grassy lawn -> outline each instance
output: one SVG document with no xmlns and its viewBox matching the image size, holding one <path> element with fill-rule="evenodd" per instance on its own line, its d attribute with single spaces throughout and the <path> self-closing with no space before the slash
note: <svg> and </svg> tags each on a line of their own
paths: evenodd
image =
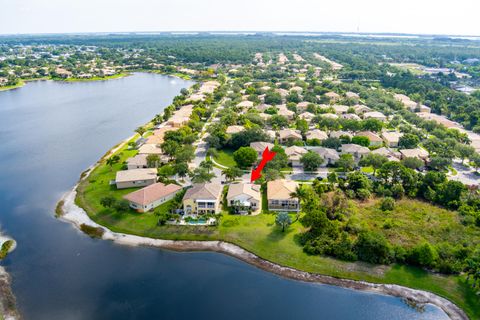
<svg viewBox="0 0 480 320">
<path fill-rule="evenodd" d="M 157 226 L 157 218 L 153 213 L 119 212 L 104 209 L 99 202 L 102 197 L 109 195 L 119 198 L 134 189 L 116 190 L 115 186 L 110 186 L 109 181 L 115 178 L 115 171 L 122 169 L 122 162 L 137 152 L 123 147 L 117 153 L 122 160 L 111 168 L 105 165 L 105 158 L 88 178 L 80 183 L 76 203 L 85 209 L 92 219 L 114 231 L 155 238 L 181 240 L 224 240 L 238 245 L 269 261 L 301 270 L 337 277 L 381 283 L 392 283 L 434 292 L 451 300 L 464 309 L 472 319 L 480 318 L 479 298 L 465 281 L 464 276 L 448 276 L 431 273 L 415 267 L 399 265 L 384 266 L 374 265 L 358 262 L 353 263 L 322 256 L 312 256 L 305 253 L 298 241 L 299 234 L 305 231 L 300 222 L 294 222 L 284 233 L 275 223 L 275 214 L 263 213 L 256 216 L 240 216 L 224 214 L 217 227 L 197 226 Z M 457 214 L 416 200 L 404 200 L 398 201 L 394 210 L 388 214 L 379 209 L 378 199 L 363 203 L 354 203 L 352 216 L 358 219 L 359 223 L 384 234 L 392 243 L 408 245 L 412 245 L 425 238 L 432 243 L 445 241 L 456 243 L 480 241 L 480 233 L 478 229 L 461 225 Z M 219 155 L 220 162 L 232 164 L 231 152 L 223 151 Z M 390 229 L 383 227 L 388 218 L 395 227 Z M 161 206 L 159 210 L 168 210 L 168 202 Z"/>
<path fill-rule="evenodd" d="M 108 80 L 122 78 L 129 75 L 129 73 L 120 73 L 114 75 L 102 77 L 98 76 L 93 77 L 89 78 L 69 78 L 61 80 L 59 81 L 72 82 L 80 82 L 97 81 Z"/>
<path fill-rule="evenodd" d="M 233 157 L 233 154 L 234 150 L 226 149 L 221 149 L 223 150 L 218 150 L 218 154 L 216 158 L 215 156 L 215 161 L 219 164 L 228 167 L 233 167 L 237 166 L 237 165 Z"/>
<path fill-rule="evenodd" d="M 3 86 L 0 87 L 0 92 L 3 91 L 5 91 L 13 89 L 19 88 L 25 85 L 25 81 L 21 80 L 15 85 Z"/>
<path fill-rule="evenodd" d="M 373 174 L 374 171 L 372 167 L 361 167 L 361 171 L 365 173 Z"/>
</svg>

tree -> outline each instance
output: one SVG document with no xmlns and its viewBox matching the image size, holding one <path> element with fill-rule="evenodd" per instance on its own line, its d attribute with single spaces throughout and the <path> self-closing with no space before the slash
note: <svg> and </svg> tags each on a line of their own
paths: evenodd
<svg viewBox="0 0 480 320">
<path fill-rule="evenodd" d="M 338 219 L 340 220 L 343 215 L 347 212 L 348 206 L 348 199 L 342 191 L 337 189 L 333 192 L 324 193 L 321 197 L 321 205 L 325 209 L 327 216 L 330 220 Z"/>
<path fill-rule="evenodd" d="M 279 115 L 273 115 L 268 121 L 271 126 L 275 128 L 284 128 L 288 126 L 288 120 L 286 117 Z"/>
<path fill-rule="evenodd" d="M 116 211 L 121 211 L 125 212 L 130 210 L 130 205 L 129 201 L 125 200 L 126 199 L 121 199 L 116 201 L 113 206 Z"/>
<path fill-rule="evenodd" d="M 433 170 L 442 171 L 447 171 L 449 166 L 452 164 L 452 159 L 450 158 L 443 157 L 437 156 L 435 156 L 431 158 L 429 164 L 428 162 L 428 166 Z"/>
<path fill-rule="evenodd" d="M 223 170 L 222 171 L 222 175 L 224 175 L 226 180 L 229 181 L 234 181 L 237 177 L 241 177 L 243 173 L 244 172 L 240 169 L 235 167 L 231 167 Z"/>
<path fill-rule="evenodd" d="M 319 154 L 310 151 L 301 156 L 300 162 L 302 163 L 302 164 L 305 171 L 316 171 L 320 165 L 324 162 L 324 160 Z"/>
<path fill-rule="evenodd" d="M 425 164 L 421 159 L 414 157 L 409 157 L 402 159 L 401 162 L 405 167 L 412 169 L 418 169 L 425 165 Z"/>
<path fill-rule="evenodd" d="M 338 168 L 340 168 L 343 172 L 347 172 L 353 170 L 355 163 L 353 156 L 350 154 L 342 154 L 339 159 L 336 163 Z"/>
<path fill-rule="evenodd" d="M 205 160 L 200 163 L 199 167 L 206 169 L 209 174 L 210 172 L 213 168 L 213 162 L 210 160 Z"/>
<path fill-rule="evenodd" d="M 114 155 L 110 157 L 106 160 L 106 164 L 110 167 L 110 172 L 112 169 L 113 165 L 119 162 L 120 158 L 118 155 Z"/>
<path fill-rule="evenodd" d="M 363 130 L 376 132 L 380 132 L 382 129 L 384 124 L 383 123 L 383 122 L 377 119 L 370 118 L 368 119 L 363 121 L 362 125 L 363 129 Z"/>
<path fill-rule="evenodd" d="M 349 173 L 347 177 L 348 189 L 355 191 L 355 192 L 360 189 L 364 189 L 371 190 L 371 183 L 369 179 L 363 174 L 361 172 L 355 171 L 356 172 Z"/>
<path fill-rule="evenodd" d="M 211 181 L 215 176 L 215 174 L 211 173 L 209 173 L 205 168 L 197 167 L 199 168 L 195 168 L 193 172 L 191 174 L 191 178 L 193 183 L 206 183 Z"/>
<path fill-rule="evenodd" d="M 321 145 L 326 148 L 329 148 L 337 150 L 341 147 L 342 143 L 342 141 L 338 138 L 332 137 L 330 137 L 322 141 Z"/>
<path fill-rule="evenodd" d="M 462 160 L 462 165 L 464 161 L 464 160 L 469 158 L 473 156 L 475 154 L 475 150 L 472 146 L 461 144 L 460 143 L 456 145 L 455 150 L 458 157 Z"/>
<path fill-rule="evenodd" d="M 156 169 L 158 166 L 160 161 L 160 157 L 158 155 L 154 154 L 149 154 L 146 158 L 147 163 L 147 167 L 151 168 L 155 167 Z"/>
<path fill-rule="evenodd" d="M 258 156 L 257 152 L 253 148 L 249 147 L 241 147 L 233 153 L 233 156 L 235 161 L 238 165 L 239 167 L 243 168 L 247 168 L 252 166 L 256 161 Z"/>
<path fill-rule="evenodd" d="M 214 148 L 213 149 L 212 147 L 207 150 L 206 155 L 212 158 L 214 158 L 218 157 L 218 150 Z"/>
<path fill-rule="evenodd" d="M 355 136 L 351 139 L 351 143 L 359 145 L 366 147 L 368 147 L 370 144 L 370 139 L 368 137 L 364 136 Z"/>
<path fill-rule="evenodd" d="M 189 168 L 187 163 L 183 162 L 179 163 L 177 163 L 174 165 L 174 169 L 177 175 L 181 178 L 182 178 L 186 177 L 189 173 Z"/>
<path fill-rule="evenodd" d="M 282 232 L 284 232 L 286 227 L 288 227 L 292 222 L 290 217 L 288 213 L 286 212 L 281 212 L 279 213 L 278 213 L 275 220 L 276 224 L 282 227 Z"/>
<path fill-rule="evenodd" d="M 161 144 L 161 148 L 164 154 L 168 155 L 170 158 L 174 158 L 180 148 L 180 144 L 176 141 L 172 140 L 166 140 Z"/>
<path fill-rule="evenodd" d="M 308 122 L 306 120 L 302 119 L 298 119 L 296 122 L 296 129 L 300 131 L 303 135 L 304 134 L 309 130 Z"/>
<path fill-rule="evenodd" d="M 476 153 L 471 157 L 471 160 L 477 172 L 480 167 L 480 154 Z"/>
<path fill-rule="evenodd" d="M 359 259 L 367 262 L 379 264 L 388 264 L 392 262 L 394 256 L 394 252 L 391 246 L 388 242 L 384 236 L 378 233 L 369 231 L 363 231 L 359 236 L 355 245 L 355 250 Z"/>
<path fill-rule="evenodd" d="M 435 248 L 431 244 L 427 242 L 423 242 L 423 243 L 418 245 L 413 248 L 410 254 L 409 259 L 410 262 L 424 267 L 433 268 L 436 264 L 439 257 L 437 252 Z"/>
<path fill-rule="evenodd" d="M 115 197 L 111 196 L 106 196 L 102 198 L 101 197 L 100 203 L 103 207 L 108 208 L 110 208 L 114 206 L 116 202 L 117 201 Z"/>
<path fill-rule="evenodd" d="M 139 127 L 135 129 L 135 132 L 139 134 L 142 138 L 143 136 L 146 131 L 147 130 L 143 127 Z"/>
<path fill-rule="evenodd" d="M 398 143 L 399 149 L 413 149 L 417 147 L 420 142 L 420 140 L 418 136 L 414 134 L 409 133 L 407 133 L 400 137 Z"/>
<path fill-rule="evenodd" d="M 372 167 L 374 171 L 374 176 L 376 173 L 377 169 L 381 168 L 384 163 L 388 162 L 388 158 L 382 155 L 373 153 L 369 153 L 362 158 L 359 163 L 362 166 L 366 166 L 366 167 L 370 166 Z"/>
</svg>

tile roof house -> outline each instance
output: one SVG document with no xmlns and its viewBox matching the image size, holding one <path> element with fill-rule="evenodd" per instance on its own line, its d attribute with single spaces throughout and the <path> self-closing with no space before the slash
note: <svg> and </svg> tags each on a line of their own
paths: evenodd
<svg viewBox="0 0 480 320">
<path fill-rule="evenodd" d="M 404 134 L 396 131 L 386 131 L 381 133 L 381 137 L 382 137 L 385 143 L 388 147 L 397 147 L 399 142 L 400 137 L 404 136 L 402 135 Z"/>
<path fill-rule="evenodd" d="M 363 156 L 371 152 L 370 151 L 367 147 L 365 147 L 355 144 L 343 144 L 341 147 L 341 153 L 344 154 L 349 154 L 353 155 L 353 156 L 356 161 L 360 160 Z"/>
<path fill-rule="evenodd" d="M 307 111 L 308 105 L 311 103 L 309 102 L 303 101 L 305 102 L 299 102 L 296 107 L 297 108 L 297 112 L 302 113 L 306 111 Z"/>
<path fill-rule="evenodd" d="M 336 163 L 339 158 L 339 153 L 334 149 L 322 147 L 314 147 L 309 150 L 320 155 L 324 160 L 322 164 L 322 166 L 332 165 Z"/>
<path fill-rule="evenodd" d="M 146 187 L 128 194 L 124 195 L 123 198 L 129 201 L 130 207 L 140 212 L 146 212 L 151 210 L 171 199 L 174 198 L 177 193 L 183 188 L 175 184 L 170 184 L 166 185 L 162 183 L 155 183 Z"/>
<path fill-rule="evenodd" d="M 370 142 L 370 146 L 379 146 L 383 144 L 383 139 L 378 135 L 370 131 L 363 131 L 357 133 L 356 136 L 363 136 L 368 138 Z"/>
<path fill-rule="evenodd" d="M 350 132 L 344 131 L 331 131 L 329 134 L 330 137 L 333 138 L 339 138 L 339 139 L 343 136 L 347 136 L 351 139 L 353 136 Z"/>
<path fill-rule="evenodd" d="M 249 108 L 253 107 L 254 103 L 252 101 L 246 100 L 244 101 L 243 101 L 237 104 L 237 108 L 238 107 L 242 109 Z"/>
<path fill-rule="evenodd" d="M 162 152 L 161 148 L 156 145 L 158 144 L 145 144 L 141 146 L 138 151 L 138 154 L 155 154 L 159 155 L 163 153 Z"/>
<path fill-rule="evenodd" d="M 296 113 L 288 109 L 287 108 L 285 105 L 280 105 L 279 107 L 278 105 L 278 110 L 277 115 L 279 115 L 285 117 L 290 120 L 291 120 L 294 118 L 295 114 Z"/>
<path fill-rule="evenodd" d="M 390 149 L 385 147 L 381 147 L 372 151 L 371 153 L 376 154 L 378 154 L 387 157 L 389 161 L 399 161 L 401 156 L 401 154 Z"/>
<path fill-rule="evenodd" d="M 417 148 L 413 149 L 403 149 L 399 151 L 401 153 L 401 157 L 402 159 L 409 158 L 411 157 L 420 159 L 425 161 L 426 160 L 427 160 L 429 155 L 428 151 L 425 150 L 420 148 Z"/>
<path fill-rule="evenodd" d="M 363 114 L 363 113 L 372 111 L 372 109 L 367 106 L 358 104 L 359 105 L 354 105 L 353 108 L 355 111 L 355 113 L 359 114 Z"/>
<path fill-rule="evenodd" d="M 336 101 L 340 99 L 341 97 L 337 93 L 333 92 L 328 92 L 323 95 L 325 96 L 331 100 Z"/>
<path fill-rule="evenodd" d="M 187 189 L 182 201 L 183 205 L 184 212 L 188 214 L 220 213 L 221 209 L 220 205 L 221 203 L 221 197 L 223 186 L 219 183 L 203 183 L 201 184 L 194 184 L 191 188 Z"/>
<path fill-rule="evenodd" d="M 136 169 L 147 168 L 147 162 L 146 157 L 147 159 L 148 154 L 138 154 L 135 156 L 130 158 L 126 161 L 127 163 L 127 169 L 129 170 Z"/>
<path fill-rule="evenodd" d="M 377 111 L 373 111 L 369 112 L 365 112 L 363 115 L 363 118 L 366 119 L 372 118 L 375 119 L 382 121 L 386 121 L 387 117 L 382 113 Z"/>
<path fill-rule="evenodd" d="M 292 147 L 288 147 L 284 150 L 288 158 L 289 163 L 294 167 L 301 167 L 302 165 L 300 161 L 301 157 L 308 152 L 306 149 L 298 146 L 290 146 Z"/>
<path fill-rule="evenodd" d="M 246 129 L 242 126 L 234 125 L 226 128 L 226 133 L 229 134 L 233 134 L 241 132 L 245 130 Z"/>
<path fill-rule="evenodd" d="M 346 92 L 345 94 L 346 98 L 353 99 L 359 99 L 360 97 L 357 93 L 351 92 Z"/>
<path fill-rule="evenodd" d="M 328 138 L 328 136 L 326 132 L 318 129 L 313 129 L 315 130 L 308 131 L 306 134 L 306 139 L 309 140 L 316 139 L 322 141 Z"/>
<path fill-rule="evenodd" d="M 300 203 L 298 199 L 291 197 L 291 193 L 295 192 L 298 185 L 296 182 L 289 180 L 276 180 L 274 181 L 269 181 L 267 184 L 267 192 L 268 210 L 273 211 L 293 211 L 298 212 L 300 209 Z"/>
<path fill-rule="evenodd" d="M 337 114 L 343 114 L 347 113 L 350 107 L 345 105 L 335 105 L 331 106 L 335 112 Z"/>
<path fill-rule="evenodd" d="M 302 137 L 299 131 L 298 130 L 288 129 L 283 129 L 279 131 L 279 139 L 280 143 L 285 143 L 289 141 L 302 140 Z"/>
<path fill-rule="evenodd" d="M 117 189 L 120 189 L 136 187 L 144 187 L 152 184 L 157 181 L 157 169 L 153 168 L 144 168 L 140 169 L 135 169 L 118 171 L 116 174 L 116 178 L 115 181 Z"/>
<path fill-rule="evenodd" d="M 229 186 L 228 192 L 226 197 L 227 201 L 227 205 L 230 207 L 234 207 L 237 213 L 245 213 L 251 210 L 255 214 L 260 212 L 261 208 L 261 199 L 260 186 L 249 183 L 236 183 Z"/>
<path fill-rule="evenodd" d="M 271 151 L 274 146 L 274 144 L 267 142 L 252 142 L 251 144 L 250 142 L 250 147 L 254 149 L 257 153 L 259 158 L 261 158 L 263 153 L 265 149 L 266 148 L 268 147 L 269 151 L 270 149 Z"/>
<path fill-rule="evenodd" d="M 313 113 L 308 112 L 304 112 L 302 113 L 298 116 L 299 118 L 307 121 L 307 122 L 311 122 L 312 120 L 315 116 Z"/>
</svg>

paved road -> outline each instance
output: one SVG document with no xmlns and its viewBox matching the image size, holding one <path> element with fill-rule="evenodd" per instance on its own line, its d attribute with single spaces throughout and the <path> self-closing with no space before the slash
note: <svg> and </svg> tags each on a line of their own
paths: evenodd
<svg viewBox="0 0 480 320">
<path fill-rule="evenodd" d="M 462 165 L 461 161 L 457 160 L 454 160 L 452 167 L 457 171 L 457 174 L 453 176 L 449 175 L 448 179 L 462 182 L 463 184 L 470 185 L 474 185 L 478 186 L 480 183 L 480 175 L 476 174 L 475 170 L 469 167 Z"/>
</svg>

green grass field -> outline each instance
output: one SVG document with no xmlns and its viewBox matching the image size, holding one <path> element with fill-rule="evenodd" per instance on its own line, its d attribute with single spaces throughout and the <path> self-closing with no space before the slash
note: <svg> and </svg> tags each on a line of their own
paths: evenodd
<svg viewBox="0 0 480 320">
<path fill-rule="evenodd" d="M 221 149 L 223 150 L 218 150 L 218 154 L 216 158 L 215 156 L 215 161 L 219 164 L 228 167 L 233 167 L 237 166 L 237 165 L 233 157 L 233 154 L 234 150 L 226 149 Z"/>
<path fill-rule="evenodd" d="M 275 223 L 275 215 L 264 213 L 254 216 L 239 216 L 223 214 L 217 227 L 197 226 L 157 226 L 157 218 L 153 213 L 119 212 L 104 209 L 100 204 L 100 199 L 108 194 L 119 198 L 133 189 L 116 190 L 115 186 L 110 186 L 109 181 L 115 178 L 115 171 L 122 169 L 122 162 L 136 153 L 123 147 L 118 152 L 121 160 L 111 168 L 105 164 L 105 158 L 93 171 L 88 178 L 82 181 L 78 188 L 76 203 L 85 209 L 94 221 L 107 227 L 113 231 L 161 239 L 186 240 L 222 240 L 236 244 L 254 253 L 264 259 L 300 270 L 337 277 L 381 283 L 392 283 L 433 292 L 449 299 L 464 309 L 472 319 L 480 319 L 479 298 L 466 282 L 464 276 L 448 276 L 431 273 L 415 267 L 400 265 L 385 266 L 368 264 L 360 262 L 347 262 L 323 256 L 312 256 L 305 253 L 298 241 L 299 234 L 306 230 L 299 222 L 295 222 L 284 233 Z M 364 226 L 383 233 L 393 243 L 411 245 L 423 239 L 436 243 L 443 241 L 454 243 L 465 241 L 480 241 L 480 232 L 476 229 L 462 226 L 457 213 L 445 210 L 417 200 L 406 200 L 398 201 L 394 210 L 388 214 L 379 209 L 378 199 L 363 203 L 353 203 L 352 214 Z M 393 221 L 395 228 L 384 229 L 385 219 Z M 225 160 L 232 155 L 225 151 L 219 158 Z M 161 206 L 158 210 L 167 210 L 168 202 Z"/>
</svg>

